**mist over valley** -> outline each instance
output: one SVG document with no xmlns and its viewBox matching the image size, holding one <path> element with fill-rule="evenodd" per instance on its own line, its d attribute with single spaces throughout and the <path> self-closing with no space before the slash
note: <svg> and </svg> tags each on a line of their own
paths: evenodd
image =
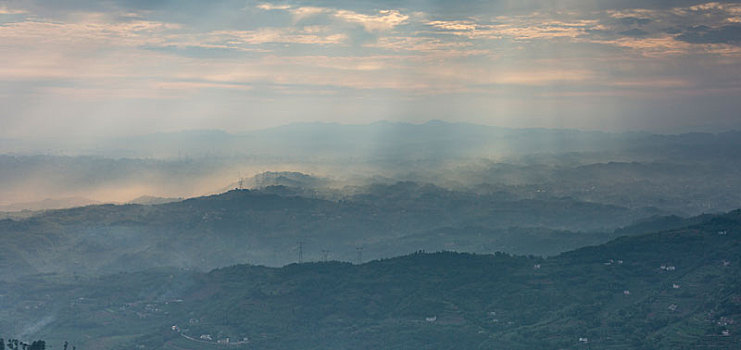
<svg viewBox="0 0 741 350">
<path fill-rule="evenodd" d="M 0 350 L 40 350 L 457 349 L 736 350 L 741 340 L 741 2 L 724 0 L 419 1 L 253 0 L 165 1 L 0 0 Z"/>
</svg>

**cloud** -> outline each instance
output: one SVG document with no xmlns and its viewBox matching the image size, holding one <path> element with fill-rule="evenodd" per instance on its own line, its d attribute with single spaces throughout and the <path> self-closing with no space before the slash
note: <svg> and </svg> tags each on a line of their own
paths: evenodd
<svg viewBox="0 0 741 350">
<path fill-rule="evenodd" d="M 494 21 L 487 23 L 477 23 L 470 20 L 456 21 L 435 20 L 425 23 L 435 29 L 437 33 L 447 34 L 466 37 L 472 39 L 508 39 L 521 41 L 528 40 L 540 40 L 560 38 L 574 38 L 586 35 L 588 31 L 600 28 L 598 20 L 588 19 L 581 19 L 559 20 L 548 17 L 538 13 L 525 16 L 499 16 Z"/>
<path fill-rule="evenodd" d="M 472 32 L 477 30 L 478 25 L 472 21 L 468 20 L 446 21 L 438 20 L 434 21 L 427 22 L 427 25 L 446 31 L 457 32 Z"/>
<path fill-rule="evenodd" d="M 315 7 L 304 7 L 290 8 L 290 7 L 286 9 L 291 13 L 294 18 L 294 21 L 299 21 L 303 19 L 307 18 L 321 14 L 331 13 L 333 11 L 327 8 Z"/>
<path fill-rule="evenodd" d="M 279 5 L 267 3 L 262 3 L 257 5 L 257 8 L 263 10 L 269 11 L 270 10 L 287 10 L 291 8 L 291 6 L 289 5 Z"/>
<path fill-rule="evenodd" d="M 692 47 L 689 43 L 678 41 L 673 35 L 665 35 L 658 37 L 623 37 L 618 39 L 608 40 L 594 40 L 593 42 L 616 47 L 634 50 L 647 57 L 661 58 L 665 58 L 672 55 L 684 55 L 691 52 Z"/>
<path fill-rule="evenodd" d="M 208 34 L 209 41 L 220 42 L 224 42 L 226 47 L 237 47 L 243 44 L 257 45 L 261 44 L 272 43 L 309 44 L 318 45 L 340 44 L 347 40 L 347 35 L 343 33 L 335 33 L 327 32 L 327 27 L 318 27 L 295 28 L 262 28 L 257 30 L 247 31 L 215 31 Z"/>
<path fill-rule="evenodd" d="M 457 65 L 450 67 L 440 67 L 434 74 L 439 77 L 453 81 L 464 81 L 472 88 L 487 86 L 491 87 L 516 86 L 543 86 L 554 85 L 558 86 L 569 85 L 577 85 L 583 82 L 596 80 L 599 76 L 596 72 L 586 69 L 572 69 L 557 67 L 532 67 L 528 68 L 520 67 L 512 67 L 500 70 L 485 69 Z"/>
<path fill-rule="evenodd" d="M 710 2 L 708 3 L 700 4 L 686 7 L 682 7 L 674 8 L 673 11 L 680 14 L 700 14 L 704 16 L 715 14 L 725 15 L 726 14 L 738 15 L 741 14 L 741 4 L 731 3 Z"/>
<path fill-rule="evenodd" d="M 294 17 L 294 21 L 298 21 L 318 15 L 326 15 L 340 20 L 347 23 L 352 23 L 361 25 L 365 30 L 371 32 L 388 31 L 406 22 L 410 17 L 395 9 L 387 10 L 380 10 L 373 14 L 365 14 L 351 10 L 309 6 L 302 6 L 296 7 L 288 5 L 275 5 L 263 3 L 256 6 L 262 10 L 281 10 L 288 11 Z"/>
<path fill-rule="evenodd" d="M 148 100 L 151 115 L 160 115 L 155 103 L 172 103 L 173 111 L 200 118 L 184 105 L 197 100 L 207 116 L 219 112 L 236 114 L 273 112 L 255 106 L 272 101 L 288 115 L 303 114 L 303 109 L 289 107 L 296 103 L 326 97 L 327 106 L 342 105 L 351 116 L 355 101 L 371 101 L 385 112 L 405 114 L 394 109 L 403 102 L 412 114 L 426 109 L 415 102 L 452 96 L 481 100 L 480 105 L 461 107 L 461 114 L 498 109 L 488 96 L 507 104 L 545 96 L 584 96 L 647 99 L 684 94 L 728 95 L 738 92 L 741 79 L 740 5 L 724 2 L 629 0 L 593 1 L 595 5 L 556 9 L 544 2 L 498 2 L 474 0 L 463 3 L 424 1 L 404 3 L 405 8 L 394 7 L 394 2 L 341 2 L 334 0 L 313 0 L 277 3 L 230 0 L 170 2 L 166 1 L 116 0 L 92 3 L 77 1 L 19 1 L 11 4 L 28 12 L 0 25 L 0 102 L 19 118 L 35 113 L 40 117 L 66 106 L 70 115 L 89 113 L 93 119 L 101 107 L 126 105 L 133 100 Z M 0 14 L 21 11 L 0 6 Z M 324 113 L 305 117 L 323 119 Z"/>
<path fill-rule="evenodd" d="M 677 7 L 675 2 L 670 6 L 647 8 L 627 8 L 605 11 L 604 14 L 596 13 L 591 16 L 599 21 L 599 30 L 590 31 L 588 35 L 577 38 L 575 40 L 610 46 L 630 51 L 625 53 L 629 56 L 631 51 L 652 59 L 666 59 L 672 56 L 704 56 L 710 59 L 710 55 L 721 55 L 725 57 L 735 57 L 736 50 L 728 47 L 741 45 L 741 25 L 735 22 L 741 12 L 741 4 L 733 3 L 710 2 Z"/>
<path fill-rule="evenodd" d="M 210 89 L 214 88 L 219 89 L 233 89 L 247 91 L 252 90 L 254 87 L 242 84 L 226 83 L 199 81 L 160 81 L 153 84 L 155 89 L 170 90 L 188 90 L 192 91 L 204 89 Z"/>
<path fill-rule="evenodd" d="M 717 43 L 734 44 L 741 43 L 741 25 L 729 25 L 713 28 L 703 25 L 684 28 L 676 38 L 678 40 L 690 43 Z"/>
<path fill-rule="evenodd" d="M 630 25 L 638 23 L 639 24 L 647 24 L 661 12 L 657 10 L 641 8 L 631 8 L 633 9 L 613 10 L 609 10 L 605 12 L 608 16 L 612 18 L 619 19 L 624 23 Z"/>
<path fill-rule="evenodd" d="M 741 41 L 741 26 L 736 24 L 741 22 L 741 4 L 711 2 L 703 4 L 683 7 L 647 8 L 626 8 L 615 10 L 584 12 L 565 11 L 548 12 L 537 11 L 522 15 L 501 15 L 487 20 L 481 16 L 456 20 L 430 20 L 424 24 L 433 29 L 432 34 L 444 34 L 467 38 L 471 40 L 505 40 L 526 41 L 561 39 L 575 42 L 592 42 L 634 49 L 646 48 L 656 52 L 662 47 L 667 48 L 669 54 L 678 54 L 677 49 L 686 45 L 665 43 L 668 39 L 694 44 L 735 44 Z M 675 28 L 671 35 L 667 38 L 667 28 Z M 619 40 L 620 37 L 632 37 L 631 41 Z"/>
<path fill-rule="evenodd" d="M 401 14 L 398 10 L 380 10 L 377 15 L 367 15 L 347 10 L 337 10 L 334 14 L 334 16 L 350 23 L 357 23 L 363 26 L 366 30 L 371 32 L 376 31 L 386 31 L 404 23 L 409 19 L 409 16 Z"/>
<path fill-rule="evenodd" d="M 132 46 L 151 45 L 164 42 L 166 38 L 162 35 L 168 31 L 180 28 L 178 24 L 167 23 L 143 20 L 137 20 L 122 22 L 110 22 L 104 15 L 90 14 L 73 23 L 31 20 L 20 22 L 8 23 L 0 26 L 0 36 L 6 46 L 45 45 L 49 47 L 55 47 L 72 44 L 83 44 L 87 45 L 98 44 L 117 46 Z"/>
<path fill-rule="evenodd" d="M 399 52 L 413 52 L 429 54 L 433 54 L 438 57 L 442 55 L 451 57 L 456 56 L 461 57 L 479 55 L 488 55 L 492 53 L 488 50 L 482 49 L 472 49 L 470 42 L 444 40 L 438 38 L 403 36 L 384 36 L 371 43 L 364 45 L 366 47 L 375 48 Z"/>
<path fill-rule="evenodd" d="M 20 9 L 11 9 L 6 6 L 8 5 L 0 5 L 0 15 L 11 15 L 26 14 L 27 12 L 26 10 Z"/>
<path fill-rule="evenodd" d="M 338 56 L 304 56 L 282 57 L 271 57 L 271 61 L 290 66 L 304 66 L 312 68 L 321 68 L 334 70 L 353 71 L 377 71 L 403 68 L 403 65 L 398 63 L 398 57 L 390 55 L 384 56 Z"/>
<path fill-rule="evenodd" d="M 632 29 L 617 33 L 622 36 L 639 37 L 643 37 L 649 35 L 649 33 L 643 30 L 636 28 L 632 28 Z"/>
<path fill-rule="evenodd" d="M 619 22 L 624 25 L 629 26 L 641 26 L 646 25 L 652 22 L 653 21 L 649 18 L 631 17 L 621 17 L 623 18 L 619 18 Z"/>
</svg>

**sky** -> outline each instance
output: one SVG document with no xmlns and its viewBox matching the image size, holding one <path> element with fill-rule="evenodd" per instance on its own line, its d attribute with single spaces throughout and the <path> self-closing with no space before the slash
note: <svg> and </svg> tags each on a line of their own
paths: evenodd
<svg viewBox="0 0 741 350">
<path fill-rule="evenodd" d="M 658 132 L 717 131 L 741 128 L 741 5 L 738 1 L 636 0 L 471 0 L 351 1 L 121 0 L 88 1 L 72 0 L 0 0 L 0 138 L 76 137 L 89 135 L 120 136 L 194 129 L 218 129 L 237 132 L 300 122 L 329 122 L 361 124 L 382 120 L 421 123 L 432 119 L 510 127 L 540 127 L 614 131 L 645 130 Z"/>
</svg>

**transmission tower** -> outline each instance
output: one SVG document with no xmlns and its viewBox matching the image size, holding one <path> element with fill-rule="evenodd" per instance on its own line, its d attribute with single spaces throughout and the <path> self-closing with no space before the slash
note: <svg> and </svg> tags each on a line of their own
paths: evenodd
<svg viewBox="0 0 741 350">
<path fill-rule="evenodd" d="M 356 247 L 357 255 L 357 264 L 362 264 L 362 255 L 363 247 Z"/>
</svg>

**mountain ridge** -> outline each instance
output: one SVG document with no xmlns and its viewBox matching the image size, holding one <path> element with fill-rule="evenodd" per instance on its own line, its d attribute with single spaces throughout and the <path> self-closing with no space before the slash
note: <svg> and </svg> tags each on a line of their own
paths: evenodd
<svg viewBox="0 0 741 350">
<path fill-rule="evenodd" d="M 136 261 L 138 267 L 172 266 L 185 268 L 208 269 L 246 261 L 276 266 L 295 261 L 297 241 L 307 242 L 306 258 L 320 259 L 322 250 L 332 251 L 333 258 L 354 262 L 357 248 L 364 248 L 367 258 L 395 256 L 425 248 L 483 251 L 507 247 L 514 252 L 551 254 L 583 244 L 607 240 L 614 229 L 631 224 L 634 220 L 662 213 L 651 208 L 638 210 L 565 198 L 524 199 L 493 194 L 477 194 L 444 189 L 433 185 L 401 182 L 393 184 L 371 186 L 364 192 L 337 199 L 326 199 L 305 195 L 300 191 L 268 187 L 262 190 L 233 190 L 223 193 L 157 205 L 109 204 L 43 212 L 26 219 L 0 221 L 0 243 L 13 248 L 39 272 L 76 272 L 82 274 L 94 274 L 128 271 L 128 261 Z M 12 265 L 0 265 L 0 273 L 17 275 Z M 551 244 L 558 236 L 565 240 L 559 244 Z M 404 243 L 390 246 L 388 242 Z M 570 234 L 566 231 L 585 232 Z"/>
<path fill-rule="evenodd" d="M 54 342 L 67 336 L 83 350 L 103 347 L 113 349 L 217 349 L 216 340 L 233 339 L 235 349 L 416 348 L 443 349 L 467 348 L 476 349 L 558 349 L 588 347 L 604 349 L 732 349 L 741 331 L 741 209 L 727 213 L 705 217 L 701 222 L 659 232 L 618 238 L 607 243 L 574 250 L 549 258 L 505 254 L 478 254 L 447 252 L 421 252 L 359 264 L 332 261 L 291 264 L 280 268 L 239 264 L 202 273 L 177 270 L 150 270 L 69 281 L 53 275 L 38 276 L 19 281 L 16 286 L 0 285 L 1 303 L 28 300 L 21 305 L 45 305 L 43 309 L 0 308 L 0 314 L 30 321 L 56 309 L 54 321 L 37 334 Z M 0 329 L 15 329 L 7 325 L 7 317 L 0 317 Z M 86 324 L 85 329 L 69 328 L 72 324 Z"/>
</svg>

